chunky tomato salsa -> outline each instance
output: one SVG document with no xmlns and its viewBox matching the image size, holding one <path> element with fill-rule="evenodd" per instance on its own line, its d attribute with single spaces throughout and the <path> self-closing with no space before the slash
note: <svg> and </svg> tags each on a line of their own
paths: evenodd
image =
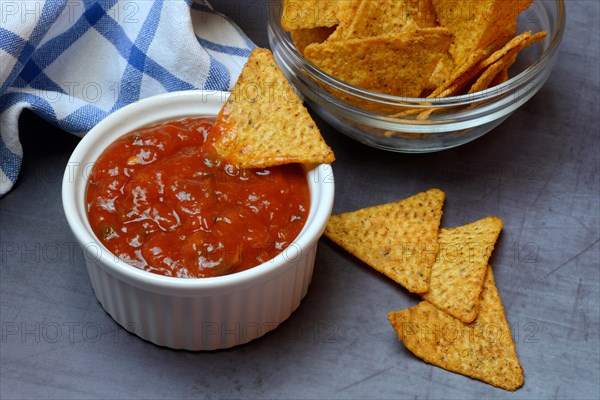
<svg viewBox="0 0 600 400">
<path fill-rule="evenodd" d="M 206 118 L 188 118 L 136 130 L 118 139 L 103 152 L 92 169 L 86 196 L 88 217 L 92 228 L 103 244 L 120 259 L 141 269 L 168 276 L 191 278 L 213 277 L 249 269 L 271 259 L 292 243 L 302 229 L 308 215 L 310 198 L 305 172 L 300 165 L 294 164 L 262 169 L 241 169 L 222 160 L 213 146 L 216 130 L 211 131 L 214 120 Z"/>
</svg>

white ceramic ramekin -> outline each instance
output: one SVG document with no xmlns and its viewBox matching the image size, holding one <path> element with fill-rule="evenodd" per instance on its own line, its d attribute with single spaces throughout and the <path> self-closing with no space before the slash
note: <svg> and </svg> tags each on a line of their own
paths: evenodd
<svg viewBox="0 0 600 400">
<path fill-rule="evenodd" d="M 153 343 L 177 349 L 198 350 L 222 349 L 245 343 L 261 336 L 278 326 L 298 307 L 311 281 L 317 244 L 332 210 L 334 194 L 333 174 L 330 165 L 319 165 L 307 171 L 311 205 L 305 226 L 293 244 L 273 259 L 249 270 L 225 276 L 200 279 L 187 279 L 162 276 L 138 269 L 118 259 L 99 242 L 88 223 L 84 201 L 88 176 L 95 161 L 105 148 L 117 138 L 137 128 L 158 122 L 196 116 L 215 116 L 228 96 L 227 92 L 209 91 L 187 91 L 161 95 L 145 99 L 125 107 L 110 115 L 90 131 L 81 141 L 71 156 L 64 175 L 62 191 L 63 205 L 67 220 L 78 242 L 83 248 L 90 280 L 96 296 L 103 307 L 117 322 L 128 330 Z"/>
</svg>

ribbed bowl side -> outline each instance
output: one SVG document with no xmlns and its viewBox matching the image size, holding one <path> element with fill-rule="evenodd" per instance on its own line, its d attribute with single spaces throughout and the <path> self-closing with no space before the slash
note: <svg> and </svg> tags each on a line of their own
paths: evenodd
<svg viewBox="0 0 600 400">
<path fill-rule="evenodd" d="M 289 317 L 292 312 L 296 309 L 307 292 L 312 276 L 317 246 L 311 246 L 311 250 L 303 253 L 299 259 L 282 266 L 281 273 L 269 277 L 253 286 L 239 290 L 233 289 L 221 295 L 206 296 L 199 292 L 197 296 L 173 296 L 155 293 L 131 285 L 120 280 L 104 270 L 96 261 L 88 260 L 87 267 L 93 289 L 97 298 L 107 312 L 124 328 L 142 338 L 158 345 L 176 349 L 197 350 L 211 350 L 227 348 L 248 342 L 261 336 L 275 328 Z"/>
</svg>

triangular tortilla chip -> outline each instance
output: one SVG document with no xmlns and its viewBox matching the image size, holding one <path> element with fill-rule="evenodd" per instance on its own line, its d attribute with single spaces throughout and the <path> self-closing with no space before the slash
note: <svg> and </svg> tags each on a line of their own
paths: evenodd
<svg viewBox="0 0 600 400">
<path fill-rule="evenodd" d="M 533 0 L 490 0 L 471 2 L 462 2 L 446 0 L 432 0 L 440 25 L 447 28 L 455 37 L 455 41 L 450 50 L 456 65 L 461 65 L 473 51 L 487 49 L 517 18 L 522 11 L 528 8 Z"/>
<path fill-rule="evenodd" d="M 455 228 L 441 228 L 438 238 L 440 249 L 436 261 L 432 267 L 429 292 L 423 294 L 423 298 L 444 311 L 466 323 L 472 322 L 476 317 L 479 311 L 480 294 L 482 290 L 489 259 L 503 224 L 499 218 L 493 217 L 488 217 L 470 224 Z"/>
<path fill-rule="evenodd" d="M 215 144 L 219 153 L 230 162 L 244 168 L 260 168 L 291 163 L 330 163 L 334 161 L 334 155 L 321 136 L 319 129 L 275 62 L 272 53 L 266 49 L 256 49 L 251 54 L 229 98 L 218 115 L 214 128 L 222 131 Z"/>
<path fill-rule="evenodd" d="M 543 31 L 535 34 L 528 32 L 524 32 L 507 42 L 503 47 L 486 57 L 490 49 L 476 51 L 470 54 L 465 62 L 455 70 L 444 84 L 436 89 L 428 96 L 429 98 L 440 97 L 446 97 L 461 94 L 467 87 L 471 86 L 472 88 L 469 93 L 482 90 L 488 87 L 492 79 L 504 68 L 510 67 L 516 59 L 518 52 L 529 45 L 541 40 L 546 37 L 547 33 Z M 473 82 L 481 78 L 481 80 L 473 90 Z M 484 71 L 499 62 L 493 69 L 486 73 Z M 486 75 L 481 77 L 483 71 Z"/>
<path fill-rule="evenodd" d="M 372 207 L 330 217 L 324 234 L 333 241 L 378 271 L 386 275 L 412 292 L 423 293 L 429 289 L 430 272 L 437 253 L 437 239 L 445 194 L 437 189 L 432 189 L 401 201 Z"/>
<path fill-rule="evenodd" d="M 519 362 L 499 294 L 495 285 L 492 269 L 488 267 L 485 280 L 481 303 L 481 309 L 476 320 L 470 324 L 466 324 L 442 311 L 428 302 L 424 301 L 409 309 L 388 313 L 388 318 L 399 338 L 412 353 L 430 364 L 483 381 L 500 388 L 513 391 L 522 386 L 524 381 L 523 370 Z"/>
<path fill-rule="evenodd" d="M 305 50 L 305 57 L 319 69 L 345 82 L 367 90 L 399 96 L 416 97 L 422 92 L 436 66 L 449 47 L 453 37 L 444 28 L 424 28 L 419 30 L 359 39 L 353 39 L 309 45 Z"/>
</svg>

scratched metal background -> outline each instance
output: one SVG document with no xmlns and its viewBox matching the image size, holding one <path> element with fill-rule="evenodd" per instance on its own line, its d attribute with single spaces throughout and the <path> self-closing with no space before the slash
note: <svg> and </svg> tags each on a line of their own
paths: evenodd
<svg viewBox="0 0 600 400">
<path fill-rule="evenodd" d="M 64 166 L 78 139 L 53 129 L 26 112 L 20 121 L 26 156 L 23 171 L 15 189 L 0 202 L 0 301 L 1 336 L 0 345 L 0 398 L 364 398 L 590 398 L 597 399 L 600 391 L 599 276 L 600 262 L 599 103 L 599 3 L 593 0 L 567 0 L 568 24 L 560 58 L 547 85 L 528 103 L 492 133 L 461 148 L 431 155 L 398 155 L 375 150 L 350 141 L 317 120 L 336 155 L 336 213 L 402 198 L 431 187 L 441 187 L 447 194 L 443 226 L 455 226 L 489 215 L 499 215 L 506 223 L 492 261 L 498 285 L 526 375 L 525 386 L 513 394 L 421 362 L 399 344 L 386 319 L 386 312 L 415 305 L 419 300 L 325 240 L 320 243 L 315 274 L 306 300 L 285 324 L 259 340 L 231 350 L 206 353 L 172 351 L 146 343 L 117 326 L 94 298 L 81 255 L 67 226 L 61 207 L 60 184 Z M 234 18 L 258 45 L 267 46 L 263 1 L 228 1 L 212 1 L 215 6 Z"/>
</svg>

